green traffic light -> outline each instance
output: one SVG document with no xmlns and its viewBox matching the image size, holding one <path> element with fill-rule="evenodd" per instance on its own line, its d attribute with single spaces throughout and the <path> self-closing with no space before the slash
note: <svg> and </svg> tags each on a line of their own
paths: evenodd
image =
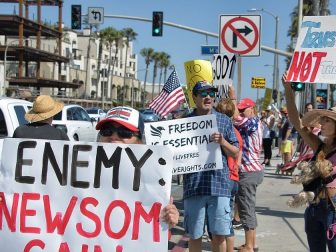
<svg viewBox="0 0 336 252">
<path fill-rule="evenodd" d="M 154 33 L 159 34 L 160 33 L 160 29 L 159 28 L 155 28 L 157 29 L 154 29 Z"/>
</svg>

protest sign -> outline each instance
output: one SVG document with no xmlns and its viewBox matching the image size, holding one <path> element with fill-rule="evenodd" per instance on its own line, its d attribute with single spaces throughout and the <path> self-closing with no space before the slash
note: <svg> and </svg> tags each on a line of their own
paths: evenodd
<svg viewBox="0 0 336 252">
<path fill-rule="evenodd" d="M 145 132 L 147 145 L 162 145 L 170 149 L 174 152 L 174 161 L 173 174 L 180 174 L 204 171 L 218 169 L 222 169 L 222 159 L 220 145 L 211 141 L 211 134 L 218 131 L 215 115 L 207 115 L 205 116 L 201 116 L 150 123 L 145 123 Z"/>
<path fill-rule="evenodd" d="M 169 203 L 171 182 L 172 153 L 166 148 L 158 146 L 112 144 L 38 140 L 24 139 L 4 139 L 1 161 L 1 168 L 2 180 L 0 184 L 0 225 L 1 251 L 102 251 L 128 252 L 139 251 L 167 251 L 168 241 L 168 228 L 160 218 L 160 210 Z"/>
<path fill-rule="evenodd" d="M 231 86 L 233 82 L 234 72 L 236 61 L 237 56 L 233 53 L 227 53 L 223 54 L 214 54 L 212 63 L 213 75 L 214 81 L 213 82 L 214 86 L 218 88 L 218 91 L 216 97 L 216 101 L 219 102 L 222 97 L 224 97 L 222 98 L 228 97 L 228 88 L 230 84 Z"/>
<path fill-rule="evenodd" d="M 336 65 L 335 58 L 336 54 L 335 47 L 336 42 L 335 37 L 336 32 L 335 30 L 336 16 L 305 16 L 302 22 L 300 31 L 296 46 L 287 75 L 287 80 L 291 82 L 325 83 L 326 84 L 336 84 L 336 73 L 335 69 Z"/>
<path fill-rule="evenodd" d="M 186 79 L 187 86 L 187 90 L 189 106 L 191 108 L 195 107 L 195 104 L 192 95 L 192 91 L 196 83 L 199 81 L 205 80 L 211 83 L 213 81 L 212 70 L 211 62 L 206 60 L 192 60 L 184 63 Z"/>
</svg>

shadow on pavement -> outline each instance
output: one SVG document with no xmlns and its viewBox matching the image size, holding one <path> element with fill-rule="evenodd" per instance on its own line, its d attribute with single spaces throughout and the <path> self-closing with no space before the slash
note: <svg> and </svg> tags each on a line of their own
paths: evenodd
<svg viewBox="0 0 336 252">
<path fill-rule="evenodd" d="M 285 211 L 273 210 L 269 209 L 271 208 L 265 207 L 256 207 L 256 212 L 261 215 L 265 215 L 278 217 L 285 218 L 303 218 L 304 216 L 304 214 L 302 213 L 298 213 Z"/>
</svg>

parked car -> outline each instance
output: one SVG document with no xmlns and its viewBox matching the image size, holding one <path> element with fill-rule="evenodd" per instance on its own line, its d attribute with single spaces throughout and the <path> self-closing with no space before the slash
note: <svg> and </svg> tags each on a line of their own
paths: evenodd
<svg viewBox="0 0 336 252">
<path fill-rule="evenodd" d="M 95 120 L 90 118 L 90 117 L 84 108 L 78 105 L 71 105 L 67 104 L 69 105 L 65 105 L 61 112 L 55 115 L 52 123 L 54 126 L 63 130 L 66 132 L 70 140 L 81 141 L 89 141 L 93 142 L 96 141 L 98 132 L 95 128 Z"/>
<path fill-rule="evenodd" d="M 27 111 L 32 107 L 32 103 L 28 101 L 20 99 L 16 99 L 7 97 L 1 97 L 0 100 L 0 138 L 11 137 L 13 136 L 14 131 L 18 126 L 23 125 L 29 123 L 25 120 L 24 116 Z"/>
<path fill-rule="evenodd" d="M 150 109 L 146 109 L 144 110 L 140 110 L 140 112 L 143 118 L 144 122 L 155 122 L 160 120 L 160 117 L 154 112 Z"/>
<path fill-rule="evenodd" d="M 105 117 L 106 113 L 103 109 L 92 107 L 94 108 L 86 108 L 86 110 L 87 112 L 90 117 L 90 118 L 94 118 L 98 123 L 99 121 L 99 120 Z"/>
</svg>

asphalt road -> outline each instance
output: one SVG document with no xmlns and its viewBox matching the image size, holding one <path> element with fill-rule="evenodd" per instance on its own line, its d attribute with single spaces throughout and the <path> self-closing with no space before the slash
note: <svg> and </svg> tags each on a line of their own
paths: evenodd
<svg viewBox="0 0 336 252">
<path fill-rule="evenodd" d="M 304 224 L 303 215 L 305 207 L 295 208 L 297 209 L 290 208 L 286 205 L 286 201 L 294 194 L 299 193 L 301 186 L 290 184 L 291 176 L 275 174 L 276 165 L 281 162 L 280 158 L 275 157 L 271 162 L 273 166 L 269 167 L 265 167 L 265 174 L 263 183 L 258 187 L 257 194 L 257 206 L 256 208 L 258 221 L 257 236 L 257 242 L 260 252 L 303 252 L 308 251 L 308 247 L 304 230 Z M 172 229 L 172 237 L 169 243 L 169 251 L 176 252 L 188 251 L 187 246 L 188 237 L 184 236 L 183 223 L 183 214 L 182 185 L 177 184 L 176 178 L 173 179 L 172 193 L 174 201 L 180 212 L 180 220 L 178 226 Z M 244 244 L 244 230 L 236 230 L 235 233 L 236 238 L 235 243 L 235 247 Z M 203 236 L 203 251 L 211 251 L 210 245 L 206 236 Z M 278 150 L 273 150 L 274 156 Z M 297 170 L 293 172 L 298 173 Z"/>
</svg>

